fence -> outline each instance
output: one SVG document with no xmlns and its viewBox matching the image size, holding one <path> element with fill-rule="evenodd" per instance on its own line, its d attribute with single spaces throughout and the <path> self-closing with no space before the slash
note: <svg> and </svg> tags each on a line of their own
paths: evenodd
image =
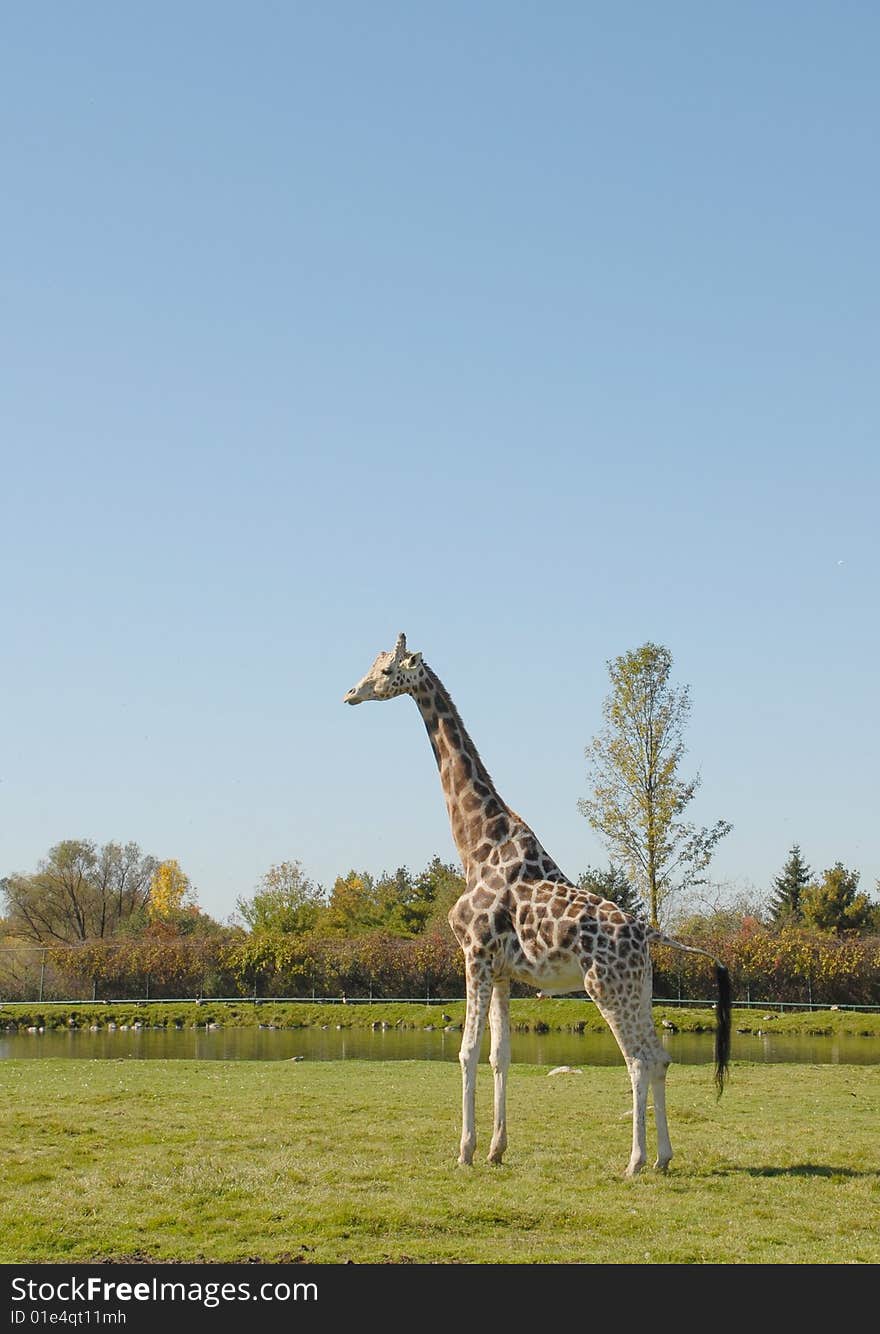
<svg viewBox="0 0 880 1334">
<path fill-rule="evenodd" d="M 252 1005 L 256 1007 L 287 1003 L 326 1005 L 360 1005 L 409 1004 L 436 1007 L 465 1003 L 464 996 L 376 997 L 369 995 L 361 997 L 319 996 L 281 996 L 261 997 L 235 996 L 187 997 L 123 997 L 95 1000 L 76 998 L 23 1000 L 5 1001 L 0 995 L 0 1006 L 38 1003 L 43 1007 L 105 1007 L 133 1005 L 138 1007 L 183 1004 L 207 1005 L 216 1004 Z M 760 1009 L 766 1011 L 840 1011 L 870 1013 L 880 1013 L 880 1006 L 842 1003 L 760 1001 L 756 1000 L 734 1000 L 734 1009 Z M 688 999 L 654 996 L 654 1006 L 713 1009 L 716 998 Z M 556 998 L 591 1003 L 590 998 L 583 991 Z"/>
<path fill-rule="evenodd" d="M 102 982 L 85 970 L 64 968 L 64 958 L 78 955 L 76 948 L 60 954 L 56 946 L 0 946 L 0 1002 L 87 1004 L 165 1001 L 177 1003 L 203 1000 L 245 1002 L 369 1003 L 377 1001 L 443 1004 L 462 997 L 463 985 L 458 949 L 453 949 L 448 959 L 421 946 L 420 962 L 415 965 L 414 941 L 380 941 L 387 954 L 374 952 L 369 938 L 331 943 L 331 950 L 309 969 L 270 966 L 244 982 L 234 968 L 202 957 L 198 950 L 178 949 L 182 963 L 176 975 L 154 954 L 139 965 L 107 970 Z M 735 1006 L 752 1009 L 813 1011 L 831 1008 L 869 1012 L 880 1012 L 880 957 L 877 940 L 866 942 L 857 966 L 833 976 L 826 970 L 820 983 L 813 979 L 810 967 L 761 981 L 742 964 L 730 963 Z M 715 999 L 704 994 L 713 987 L 705 968 L 686 973 L 677 958 L 671 967 L 661 958 L 655 959 L 655 1004 L 710 1007 Z M 515 985 L 513 996 L 534 996 L 534 988 Z M 118 958 L 112 948 L 99 957 L 99 963 Z M 151 965 L 160 970 L 158 979 L 148 971 Z M 93 956 L 85 953 L 79 958 L 84 962 Z"/>
</svg>

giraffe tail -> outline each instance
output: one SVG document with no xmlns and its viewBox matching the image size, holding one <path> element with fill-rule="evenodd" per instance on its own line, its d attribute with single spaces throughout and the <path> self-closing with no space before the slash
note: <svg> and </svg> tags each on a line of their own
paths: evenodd
<svg viewBox="0 0 880 1334">
<path fill-rule="evenodd" d="M 697 947 L 685 945 L 655 928 L 650 934 L 651 939 L 685 952 L 700 954 L 711 959 L 715 966 L 717 997 L 715 1008 L 716 1025 L 715 1030 L 715 1069 L 714 1076 L 718 1097 L 722 1094 L 729 1071 L 731 1044 L 731 1013 L 732 1005 L 730 976 L 727 967 L 713 955 L 707 951 Z"/>
<path fill-rule="evenodd" d="M 731 988 L 729 971 L 724 964 L 716 960 L 715 966 L 718 997 L 716 1003 L 715 1056 L 715 1081 L 719 1098 L 723 1092 L 725 1080 L 729 1070 L 731 1042 Z"/>
</svg>

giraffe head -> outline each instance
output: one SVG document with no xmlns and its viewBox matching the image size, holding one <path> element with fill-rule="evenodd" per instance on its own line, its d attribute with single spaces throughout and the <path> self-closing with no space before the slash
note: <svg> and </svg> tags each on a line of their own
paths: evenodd
<svg viewBox="0 0 880 1334">
<path fill-rule="evenodd" d="M 424 678 L 425 670 L 420 652 L 412 653 L 407 651 L 405 635 L 401 633 L 393 650 L 378 655 L 368 673 L 351 689 L 344 695 L 344 702 L 354 705 L 369 700 L 386 700 L 411 691 L 418 681 Z"/>
</svg>

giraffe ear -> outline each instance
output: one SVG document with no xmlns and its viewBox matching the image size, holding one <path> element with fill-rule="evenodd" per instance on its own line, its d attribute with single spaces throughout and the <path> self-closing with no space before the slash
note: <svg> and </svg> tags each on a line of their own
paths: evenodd
<svg viewBox="0 0 880 1334">
<path fill-rule="evenodd" d="M 401 664 L 402 667 L 407 670 L 414 670 L 422 661 L 422 652 L 414 652 L 407 657 Z"/>
</svg>

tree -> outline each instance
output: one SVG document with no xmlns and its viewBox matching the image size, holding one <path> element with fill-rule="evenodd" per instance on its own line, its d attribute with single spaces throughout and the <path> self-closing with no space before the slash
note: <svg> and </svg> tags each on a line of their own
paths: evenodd
<svg viewBox="0 0 880 1334">
<path fill-rule="evenodd" d="M 578 888 L 597 895 L 614 903 L 625 912 L 634 915 L 644 915 L 645 907 L 636 890 L 622 869 L 612 861 L 606 870 L 589 867 L 578 877 L 577 884 Z"/>
<path fill-rule="evenodd" d="M 436 854 L 421 873 L 414 877 L 405 867 L 398 868 L 393 876 L 383 875 L 377 883 L 376 888 L 383 914 L 382 928 L 397 935 L 412 936 L 420 935 L 430 926 L 447 926 L 446 918 L 451 907 L 464 891 L 466 886 L 461 870 L 452 864 L 443 863 Z"/>
<path fill-rule="evenodd" d="M 411 875 L 406 867 L 398 867 L 393 874 L 383 871 L 374 886 L 377 924 L 381 929 L 396 935 L 413 935 L 420 929 L 422 920 L 422 905 Z"/>
<path fill-rule="evenodd" d="M 839 860 L 833 867 L 824 871 L 821 881 L 808 885 L 801 895 L 801 906 L 805 924 L 819 931 L 840 934 L 849 931 L 858 931 L 874 926 L 876 907 L 865 893 L 856 893 L 860 876 L 858 871 L 847 870 Z"/>
<path fill-rule="evenodd" d="M 733 827 L 722 819 L 711 828 L 700 828 L 680 818 L 700 784 L 699 776 L 683 782 L 677 772 L 685 751 L 683 736 L 690 709 L 690 687 L 673 688 L 669 680 L 672 658 L 667 648 L 648 642 L 608 663 L 612 690 L 603 703 L 605 727 L 586 749 L 594 795 L 578 802 L 579 809 L 604 838 L 648 906 L 651 922 L 657 925 L 660 913 L 673 893 L 704 881 L 702 876 L 720 839 Z"/>
<path fill-rule="evenodd" d="M 184 873 L 176 859 L 168 859 L 158 865 L 151 880 L 149 893 L 148 912 L 151 921 L 160 920 L 168 921 L 178 917 L 184 911 L 195 906 L 195 898 L 189 877 Z"/>
<path fill-rule="evenodd" d="M 155 858 L 143 854 L 136 843 L 121 844 L 110 841 L 99 849 L 93 840 L 65 840 L 54 846 L 32 874 L 14 873 L 1 883 L 11 930 L 17 937 L 42 942 L 51 941 L 72 942 L 114 935 L 132 921 L 144 916 L 152 879 L 158 865 Z"/>
<path fill-rule="evenodd" d="M 445 927 L 448 910 L 465 889 L 465 882 L 460 870 L 435 856 L 425 869 L 414 877 L 406 867 L 398 867 L 392 875 L 384 871 L 377 879 L 366 872 L 352 871 L 335 881 L 320 928 L 334 935 L 352 937 L 375 931 L 385 931 L 397 936 L 416 936 L 439 925 Z"/>
<path fill-rule="evenodd" d="M 331 935 L 354 936 L 378 929 L 383 923 L 384 912 L 374 877 L 366 871 L 359 872 L 353 869 L 346 875 L 337 877 L 330 894 L 326 914 L 321 923 Z"/>
<path fill-rule="evenodd" d="M 262 876 L 256 893 L 249 899 L 241 897 L 236 902 L 237 911 L 251 932 L 261 932 L 298 935 L 315 930 L 325 906 L 323 890 L 309 879 L 301 863 L 295 860 L 274 865 Z"/>
<path fill-rule="evenodd" d="M 414 886 L 427 908 L 422 930 L 431 931 L 438 929 L 449 931 L 447 919 L 449 911 L 466 889 L 466 881 L 460 865 L 444 862 L 436 854 L 416 879 Z"/>
<path fill-rule="evenodd" d="M 781 873 L 774 881 L 775 894 L 768 905 L 772 921 L 777 925 L 798 922 L 802 919 L 801 899 L 803 891 L 810 882 L 812 872 L 803 859 L 799 845 L 795 843 L 792 847 Z"/>
</svg>

